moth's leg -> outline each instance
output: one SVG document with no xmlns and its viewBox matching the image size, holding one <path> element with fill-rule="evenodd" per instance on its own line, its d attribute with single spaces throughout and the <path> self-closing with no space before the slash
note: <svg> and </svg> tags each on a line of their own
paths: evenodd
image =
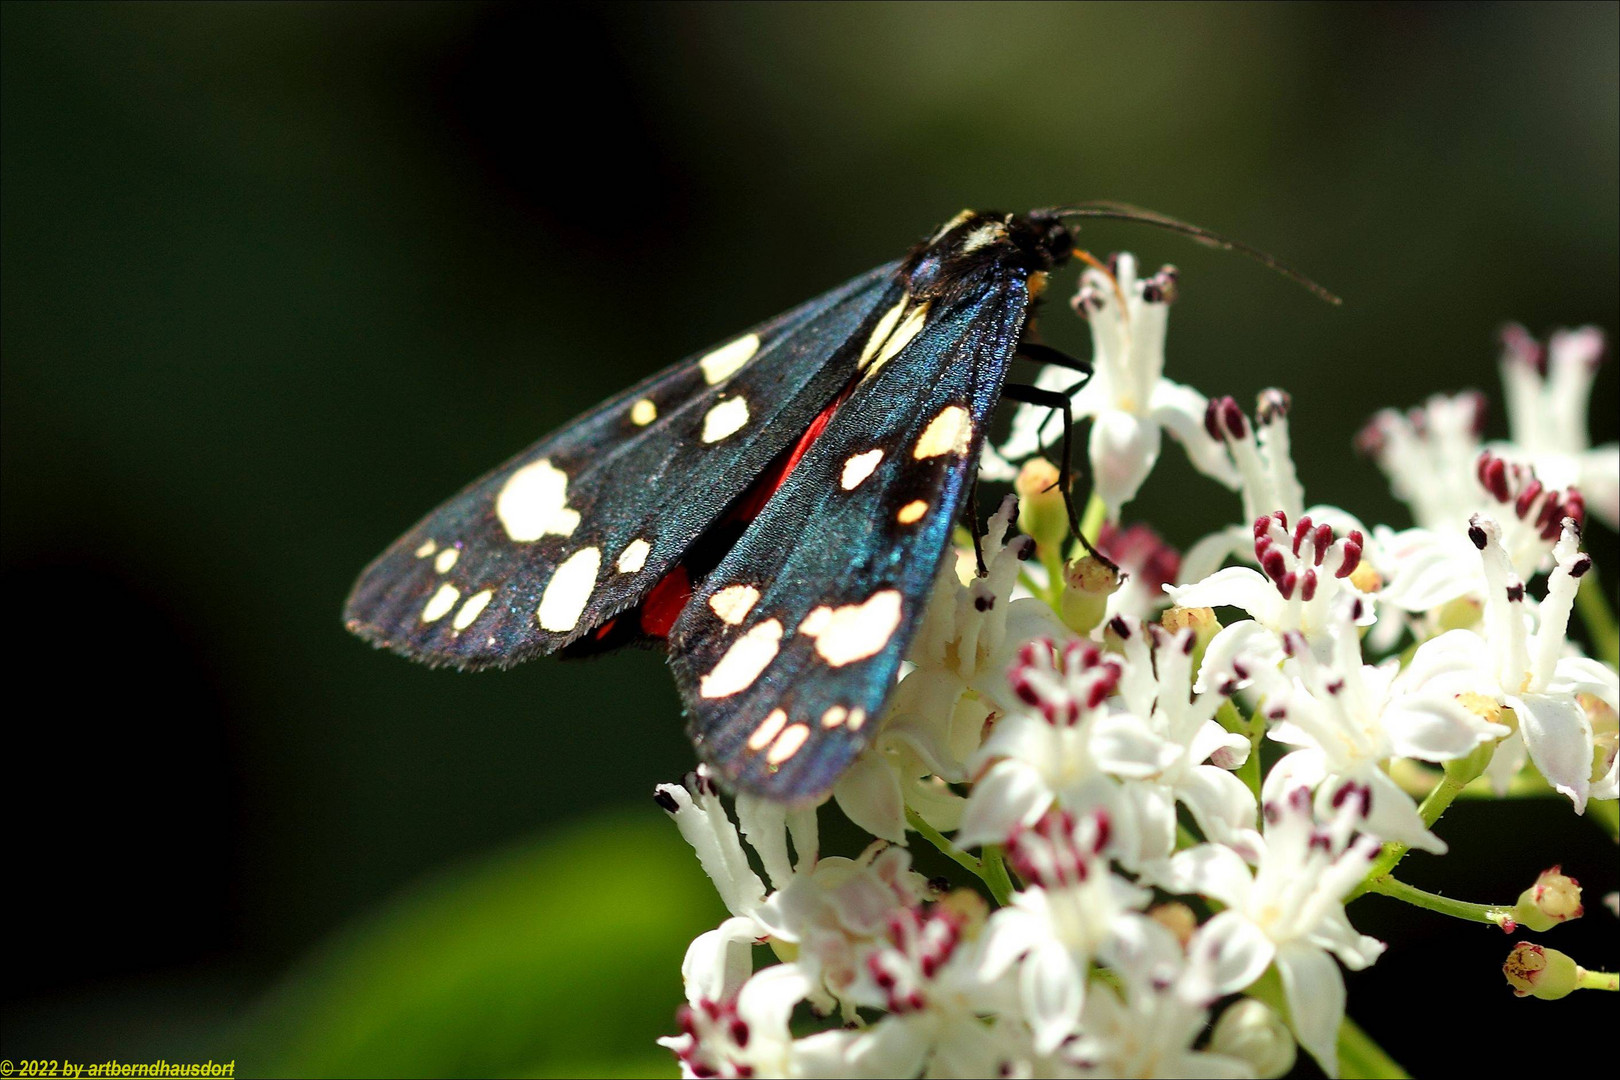
<svg viewBox="0 0 1620 1080">
<path fill-rule="evenodd" d="M 978 481 L 976 473 L 970 483 L 969 494 L 964 510 L 966 517 L 965 523 L 973 540 L 978 577 L 986 577 L 988 573 L 987 565 L 984 556 L 982 542 L 979 530 L 979 512 L 977 499 Z"/>
<path fill-rule="evenodd" d="M 1094 366 L 1090 361 L 1071 356 L 1059 350 L 1046 345 L 1033 342 L 1022 342 L 1016 351 L 1015 356 L 1035 362 L 1064 368 L 1082 373 L 1086 378 L 1082 379 L 1077 386 L 1083 386 L 1093 372 Z"/>
<path fill-rule="evenodd" d="M 1006 384 L 1002 396 L 1011 400 L 1061 411 L 1063 418 L 1058 481 L 1072 532 L 1089 554 L 1112 566 L 1112 562 L 1096 550 L 1081 530 L 1079 515 L 1074 504 L 1072 492 L 1072 472 L 1071 433 L 1073 418 L 1069 392 L 1051 390 L 1024 384 Z"/>
</svg>

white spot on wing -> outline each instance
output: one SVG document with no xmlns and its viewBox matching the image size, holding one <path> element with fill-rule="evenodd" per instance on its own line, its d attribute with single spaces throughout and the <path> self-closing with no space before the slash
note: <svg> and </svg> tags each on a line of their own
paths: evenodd
<svg viewBox="0 0 1620 1080">
<path fill-rule="evenodd" d="M 891 316 L 897 319 L 900 310 L 899 306 L 886 315 L 865 347 L 859 367 L 864 370 L 863 379 L 869 379 L 886 363 L 906 347 L 921 331 L 926 323 L 930 305 L 925 303 L 914 308 L 896 327 L 891 320 Z M 888 331 L 880 340 L 879 332 Z M 908 296 L 901 304 L 910 300 Z"/>
<path fill-rule="evenodd" d="M 700 696 L 707 699 L 726 697 L 747 688 L 771 662 L 779 650 L 784 628 L 778 619 L 769 619 L 755 626 L 736 640 L 710 673 L 700 678 L 699 687 Z"/>
<path fill-rule="evenodd" d="M 649 542 L 644 539 L 638 538 L 629 543 L 621 553 L 616 562 L 616 567 L 619 573 L 634 573 L 640 571 L 644 566 L 651 549 Z"/>
<path fill-rule="evenodd" d="M 435 621 L 445 615 L 454 607 L 460 596 L 459 590 L 446 582 L 437 590 L 429 600 L 422 611 L 421 618 L 424 623 Z"/>
<path fill-rule="evenodd" d="M 709 598 L 708 604 L 716 615 L 724 622 L 730 625 L 740 625 L 761 595 L 760 590 L 750 585 L 741 584 L 729 586 L 718 591 Z"/>
<path fill-rule="evenodd" d="M 488 605 L 494 595 L 492 590 L 487 589 L 476 593 L 469 597 L 457 613 L 452 621 L 452 628 L 458 632 L 463 631 L 471 625 Z"/>
<path fill-rule="evenodd" d="M 761 343 L 757 335 L 749 334 L 715 350 L 700 359 L 699 364 L 708 385 L 714 385 L 724 380 L 741 368 L 756 354 Z"/>
<path fill-rule="evenodd" d="M 911 524 L 921 519 L 928 509 L 928 502 L 921 500 L 914 500 L 901 508 L 897 514 L 897 520 L 902 524 Z"/>
<path fill-rule="evenodd" d="M 850 712 L 847 722 L 847 729 L 852 732 L 858 731 L 864 725 L 866 718 L 866 714 L 864 709 L 856 708 Z"/>
<path fill-rule="evenodd" d="M 434 554 L 437 549 L 436 541 L 432 539 L 428 539 L 421 544 L 415 551 L 416 558 L 425 558 Z"/>
<path fill-rule="evenodd" d="M 848 709 L 841 705 L 835 705 L 826 710 L 821 719 L 822 726 L 829 729 L 842 725 L 848 717 Z"/>
<path fill-rule="evenodd" d="M 998 222 L 991 222 L 980 226 L 963 239 L 961 250 L 963 254 L 969 253 L 1003 239 L 1007 234 L 1006 226 Z"/>
<path fill-rule="evenodd" d="M 903 294 L 895 306 L 883 315 L 875 326 L 863 349 L 857 365 L 859 369 L 864 369 L 891 335 L 910 302 L 910 293 Z"/>
<path fill-rule="evenodd" d="M 719 401 L 705 415 L 701 438 L 704 443 L 714 443 L 728 437 L 743 428 L 748 423 L 749 411 L 746 400 L 740 396 Z"/>
<path fill-rule="evenodd" d="M 853 455 L 847 459 L 843 467 L 840 484 L 844 491 L 849 491 L 854 489 L 870 476 L 884 457 L 884 452 L 880 447 L 860 454 Z"/>
<path fill-rule="evenodd" d="M 632 405 L 629 415 L 632 422 L 638 426 L 645 426 L 653 422 L 657 417 L 658 413 L 655 403 L 649 399 L 644 398 L 638 400 Z"/>
<path fill-rule="evenodd" d="M 968 209 L 964 209 L 944 225 L 931 239 L 929 243 L 937 243 L 953 230 L 975 216 L 975 211 Z"/>
<path fill-rule="evenodd" d="M 969 412 L 960 405 L 953 404 L 945 407 L 933 418 L 918 439 L 913 450 L 913 457 L 920 460 L 949 453 L 963 454 L 967 451 L 972 433 L 972 422 Z"/>
<path fill-rule="evenodd" d="M 788 760 L 803 746 L 810 733 L 810 729 L 806 724 L 798 723 L 787 727 L 777 738 L 766 755 L 767 764 L 778 765 Z"/>
<path fill-rule="evenodd" d="M 902 612 L 901 594 L 896 589 L 886 589 L 875 593 L 864 602 L 835 608 L 823 606 L 814 609 L 799 627 L 800 632 L 816 640 L 816 651 L 830 666 L 839 667 L 877 655 L 888 642 L 899 625 Z"/>
<path fill-rule="evenodd" d="M 434 561 L 434 566 L 438 573 L 447 573 L 455 564 L 459 556 L 459 549 L 452 547 L 440 551 Z"/>
<path fill-rule="evenodd" d="M 543 458 L 516 471 L 508 478 L 496 500 L 496 513 L 511 540 L 522 542 L 537 540 L 547 534 L 570 536 L 579 523 L 580 513 L 566 508 L 568 476 Z"/>
<path fill-rule="evenodd" d="M 787 713 L 781 709 L 776 709 L 770 713 L 752 734 L 746 743 L 749 750 L 758 751 L 771 743 L 775 739 L 787 722 Z"/>
<path fill-rule="evenodd" d="M 601 560 L 601 550 L 595 546 L 584 548 L 574 553 L 556 569 L 546 587 L 537 610 L 538 623 L 542 629 L 555 632 L 567 632 L 574 629 L 593 591 Z"/>
</svg>

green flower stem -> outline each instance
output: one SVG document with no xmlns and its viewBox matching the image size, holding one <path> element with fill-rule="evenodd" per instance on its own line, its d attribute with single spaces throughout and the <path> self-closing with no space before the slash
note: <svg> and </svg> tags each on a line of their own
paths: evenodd
<svg viewBox="0 0 1620 1080">
<path fill-rule="evenodd" d="M 1611 666 L 1620 665 L 1620 628 L 1606 595 L 1597 578 L 1598 574 L 1589 572 L 1576 594 L 1576 607 L 1591 638 L 1596 657 Z"/>
<path fill-rule="evenodd" d="M 1001 906 L 1005 906 L 1010 903 L 1016 889 L 1006 865 L 1002 847 L 998 845 L 990 845 L 985 848 L 983 861 L 988 875 L 986 883 Z"/>
<path fill-rule="evenodd" d="M 1341 1023 L 1337 1045 L 1341 1077 L 1347 1080 L 1394 1080 L 1410 1077 L 1408 1073 L 1374 1040 L 1347 1016 Z"/>
<path fill-rule="evenodd" d="M 1101 528 L 1105 520 L 1107 510 L 1106 505 L 1099 495 L 1093 491 L 1082 514 L 1080 525 L 1082 535 L 1093 544 L 1097 542 Z"/>
<path fill-rule="evenodd" d="M 1578 988 L 1585 989 L 1607 990 L 1612 992 L 1620 991 L 1620 973 L 1589 971 L 1581 967 L 1578 971 Z"/>
<path fill-rule="evenodd" d="M 1345 898 L 1346 905 L 1374 888 L 1388 878 L 1409 850 L 1408 846 L 1400 843 L 1390 843 L 1385 845 L 1381 854 L 1374 862 L 1362 882 Z M 1443 774 L 1441 780 L 1424 799 L 1419 808 L 1420 816 L 1425 826 L 1431 828 L 1467 785 L 1448 774 Z"/>
<path fill-rule="evenodd" d="M 1246 720 L 1231 700 L 1227 700 L 1217 709 L 1216 719 L 1227 731 L 1249 738 L 1250 751 L 1247 761 L 1234 773 L 1254 794 L 1258 804 L 1262 780 L 1261 773 L 1261 747 L 1264 737 L 1264 720 L 1258 709 L 1253 717 Z"/>
<path fill-rule="evenodd" d="M 1005 906 L 1011 899 L 1012 889 L 998 855 L 994 868 L 964 851 L 923 819 L 915 810 L 908 806 L 905 811 L 909 827 L 925 839 L 943 854 L 978 878 L 989 890 L 999 905 Z"/>
<path fill-rule="evenodd" d="M 1404 901 L 1415 906 L 1464 920 L 1484 923 L 1500 927 L 1512 919 L 1512 906 L 1478 904 L 1456 900 L 1419 889 L 1389 876 L 1367 886 L 1369 891 Z"/>
<path fill-rule="evenodd" d="M 1506 799 L 1551 797 L 1557 794 L 1535 770 L 1526 769 L 1511 779 L 1505 792 L 1499 796 L 1489 778 L 1481 776 L 1468 783 L 1456 796 L 1461 799 Z M 1444 774 L 1441 770 L 1411 759 L 1402 758 L 1391 761 L 1389 774 L 1407 794 L 1420 797 L 1431 791 Z M 1589 804 L 1589 809 L 1600 804 Z"/>
</svg>

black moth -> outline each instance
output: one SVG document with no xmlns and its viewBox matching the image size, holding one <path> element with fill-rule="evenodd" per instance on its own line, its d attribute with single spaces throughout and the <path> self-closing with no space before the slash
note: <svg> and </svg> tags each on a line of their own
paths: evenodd
<svg viewBox="0 0 1620 1080">
<path fill-rule="evenodd" d="M 1055 354 L 1022 341 L 1048 274 L 1074 252 L 1066 216 L 1124 217 L 1159 224 L 1226 247 L 1241 247 L 1190 226 L 1133 208 L 1094 204 L 1019 215 L 965 211 L 904 257 L 645 380 L 519 454 L 425 517 L 364 571 L 345 606 L 347 627 L 372 643 L 426 663 L 472 669 L 506 666 L 539 655 L 592 653 L 636 640 L 665 640 L 697 753 L 730 788 L 781 801 L 806 803 L 826 793 L 874 734 L 971 488 L 982 440 L 1015 353 Z M 1007 395 L 1057 405 L 1062 397 L 1011 387 Z"/>
</svg>

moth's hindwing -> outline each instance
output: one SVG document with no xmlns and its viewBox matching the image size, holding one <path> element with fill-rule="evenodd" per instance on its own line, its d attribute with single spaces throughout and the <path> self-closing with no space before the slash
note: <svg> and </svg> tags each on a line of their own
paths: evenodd
<svg viewBox="0 0 1620 1080">
<path fill-rule="evenodd" d="M 373 643 L 425 662 L 468 668 L 503 666 L 560 649 L 620 612 L 636 605 L 692 544 L 850 381 L 871 327 L 899 296 L 893 263 L 868 273 L 711 351 L 684 360 L 605 403 L 513 458 L 428 515 L 365 570 L 348 599 L 345 616 L 349 628 Z"/>
<path fill-rule="evenodd" d="M 782 801 L 807 801 L 825 792 L 872 737 L 950 545 L 951 531 L 966 498 L 983 436 L 1025 321 L 1029 302 L 1024 273 L 1008 265 L 983 275 L 976 289 L 944 310 L 929 314 L 911 342 L 856 387 L 789 478 L 699 589 L 673 628 L 670 661 L 689 711 L 689 732 L 701 756 L 734 788 Z"/>
</svg>

